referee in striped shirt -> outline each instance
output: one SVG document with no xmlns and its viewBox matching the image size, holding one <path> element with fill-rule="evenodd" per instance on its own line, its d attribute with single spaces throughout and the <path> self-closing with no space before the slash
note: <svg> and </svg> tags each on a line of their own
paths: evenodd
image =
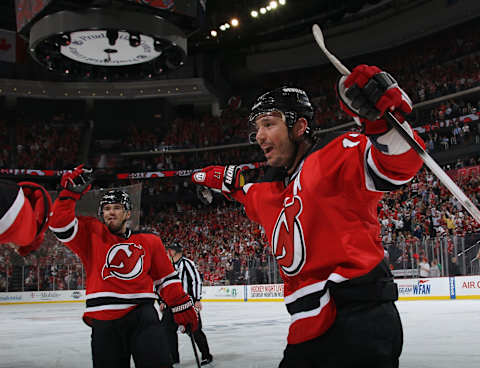
<svg viewBox="0 0 480 368">
<path fill-rule="evenodd" d="M 210 352 L 206 336 L 202 329 L 202 324 L 200 314 L 202 307 L 201 301 L 202 281 L 199 273 L 193 261 L 183 256 L 183 248 L 181 244 L 177 242 L 174 242 L 167 246 L 168 253 L 182 283 L 185 292 L 190 295 L 198 312 L 199 322 L 199 328 L 192 334 L 202 356 L 201 365 L 207 365 L 211 362 L 213 358 Z M 179 362 L 178 343 L 178 336 L 176 332 L 178 326 L 174 325 L 170 330 L 175 332 L 170 334 L 172 353 L 175 362 Z M 166 322 L 168 324 L 174 323 L 173 317 L 170 319 L 167 311 Z"/>
</svg>

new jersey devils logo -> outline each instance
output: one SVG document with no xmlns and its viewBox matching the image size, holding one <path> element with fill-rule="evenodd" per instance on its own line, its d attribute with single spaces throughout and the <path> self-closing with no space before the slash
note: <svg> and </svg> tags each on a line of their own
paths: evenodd
<svg viewBox="0 0 480 368">
<path fill-rule="evenodd" d="M 299 272 L 305 263 L 306 257 L 306 251 L 302 227 L 298 218 L 302 211 L 302 202 L 300 197 L 294 196 L 289 203 L 290 198 L 285 198 L 284 208 L 281 212 L 276 222 L 272 236 L 272 248 L 273 254 L 285 274 L 289 276 L 294 276 Z"/>
<path fill-rule="evenodd" d="M 145 254 L 145 251 L 142 246 L 132 243 L 120 243 L 112 246 L 107 254 L 105 263 L 102 270 L 102 277 L 104 280 L 110 277 L 115 277 L 124 280 L 128 280 L 133 279 L 140 275 L 143 269 L 143 258 Z"/>
</svg>

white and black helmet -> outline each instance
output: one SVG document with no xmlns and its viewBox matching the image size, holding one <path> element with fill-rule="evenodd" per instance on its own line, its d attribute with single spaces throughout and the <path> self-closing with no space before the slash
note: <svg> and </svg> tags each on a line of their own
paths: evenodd
<svg viewBox="0 0 480 368">
<path fill-rule="evenodd" d="M 131 211 L 132 206 L 129 194 L 121 190 L 114 189 L 108 191 L 104 193 L 99 203 L 98 210 L 98 215 L 101 219 L 102 216 L 103 208 L 106 204 L 114 204 L 118 203 L 122 205 L 126 211 Z"/>
<path fill-rule="evenodd" d="M 251 110 L 249 117 L 249 123 L 254 125 L 257 118 L 260 115 L 276 111 L 283 113 L 285 116 L 288 128 L 292 128 L 296 121 L 303 116 L 308 122 L 308 126 L 305 134 L 308 135 L 311 133 L 311 128 L 314 113 L 313 108 L 305 91 L 297 88 L 289 87 L 284 86 L 273 90 L 258 97 Z"/>
</svg>

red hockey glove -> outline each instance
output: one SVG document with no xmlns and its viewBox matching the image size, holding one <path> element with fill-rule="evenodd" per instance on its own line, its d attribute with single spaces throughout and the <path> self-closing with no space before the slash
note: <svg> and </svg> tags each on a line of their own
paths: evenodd
<svg viewBox="0 0 480 368">
<path fill-rule="evenodd" d="M 191 298 L 186 294 L 183 295 L 172 300 L 169 305 L 172 311 L 174 320 L 176 324 L 185 328 L 184 332 L 187 331 L 195 331 L 198 327 L 198 315 L 193 302 Z"/>
<path fill-rule="evenodd" d="M 80 199 L 84 194 L 90 190 L 92 186 L 91 184 L 93 180 L 92 169 L 85 169 L 84 164 L 78 165 L 80 166 L 75 167 L 73 171 L 66 172 L 61 179 L 60 186 L 71 193 L 69 194 L 76 199 Z"/>
<path fill-rule="evenodd" d="M 48 227 L 49 220 L 51 215 L 52 203 L 50 195 L 43 186 L 32 182 L 19 182 L 18 184 L 22 189 L 25 197 L 29 202 L 33 211 L 33 215 L 36 225 L 36 232 L 33 241 L 26 245 L 18 248 L 19 255 L 26 256 L 31 252 L 39 248 L 44 239 L 45 232 Z"/>
<path fill-rule="evenodd" d="M 193 183 L 201 185 L 221 191 L 225 194 L 231 193 L 233 190 L 241 188 L 245 183 L 245 179 L 239 166 L 230 165 L 228 166 L 209 166 L 197 172 L 193 173 L 192 178 Z"/>
<path fill-rule="evenodd" d="M 394 78 L 389 74 L 382 71 L 376 66 L 360 65 L 355 68 L 349 76 L 343 76 L 337 81 L 336 89 L 341 108 L 349 115 L 360 120 L 366 135 L 378 135 L 387 132 L 390 128 L 386 120 L 382 117 L 386 111 L 391 111 L 401 123 L 405 120 L 402 114 L 409 114 L 412 110 L 412 103 L 409 97 L 398 85 Z"/>
</svg>

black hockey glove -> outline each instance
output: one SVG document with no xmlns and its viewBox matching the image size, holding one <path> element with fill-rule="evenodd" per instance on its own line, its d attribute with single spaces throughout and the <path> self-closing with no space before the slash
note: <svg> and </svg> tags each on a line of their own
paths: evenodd
<svg viewBox="0 0 480 368">
<path fill-rule="evenodd" d="M 382 71 L 376 66 L 360 65 L 355 68 L 349 76 L 343 76 L 338 80 L 336 88 L 341 108 L 349 115 L 360 121 L 366 135 L 380 135 L 386 133 L 390 128 L 389 124 L 382 116 L 388 111 L 392 111 L 400 122 L 404 122 L 403 114 L 409 114 L 412 110 L 412 104 L 408 96 L 398 85 L 394 78 L 389 74 Z"/>
<path fill-rule="evenodd" d="M 93 170 L 84 168 L 83 164 L 75 167 L 73 171 L 66 172 L 61 179 L 60 186 L 64 189 L 72 193 L 74 198 L 78 199 L 91 189 L 93 180 Z"/>
</svg>

